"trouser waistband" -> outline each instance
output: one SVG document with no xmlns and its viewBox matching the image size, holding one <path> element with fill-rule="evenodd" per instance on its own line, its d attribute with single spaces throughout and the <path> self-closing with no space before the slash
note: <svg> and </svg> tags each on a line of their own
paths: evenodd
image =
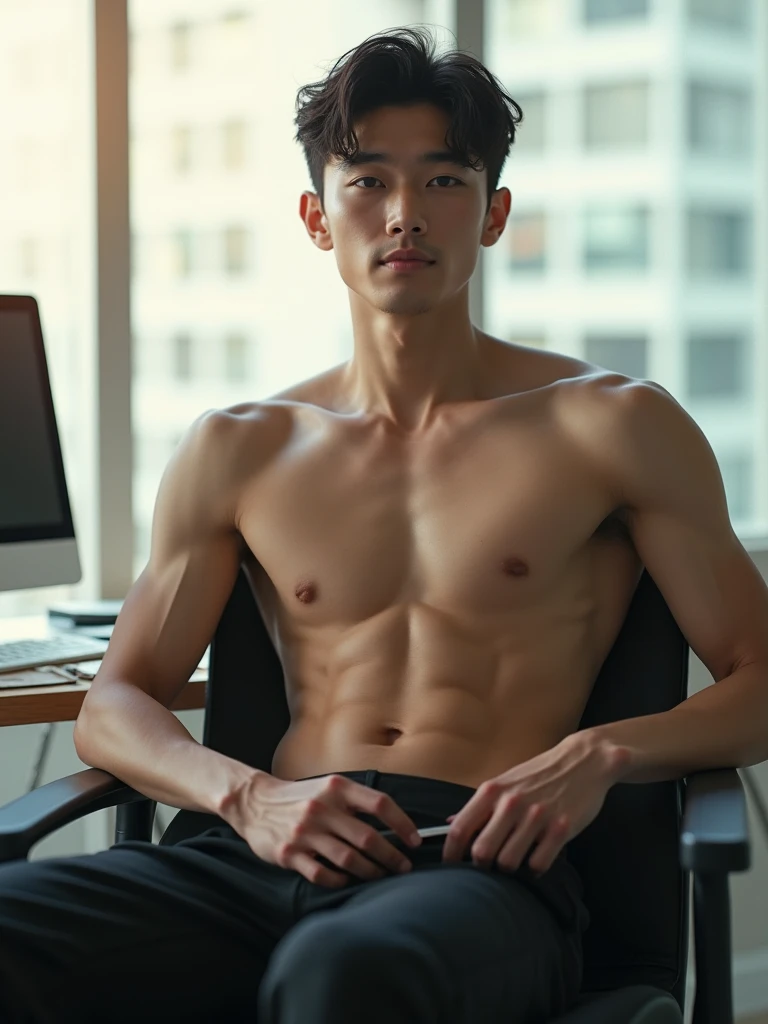
<svg viewBox="0 0 768 1024">
<path fill-rule="evenodd" d="M 370 788 L 386 793 L 413 818 L 418 827 L 445 823 L 446 817 L 459 811 L 476 792 L 475 788 L 444 780 L 407 774 L 383 772 L 373 768 L 322 774 L 335 774 L 343 776 Z M 376 818 L 359 811 L 357 816 L 378 828 L 386 827 Z M 317 775 L 306 778 L 318 778 L 323 776 Z"/>
</svg>

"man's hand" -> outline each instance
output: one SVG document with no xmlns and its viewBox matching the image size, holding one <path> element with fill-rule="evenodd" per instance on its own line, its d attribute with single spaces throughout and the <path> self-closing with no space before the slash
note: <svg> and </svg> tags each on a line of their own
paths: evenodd
<svg viewBox="0 0 768 1024">
<path fill-rule="evenodd" d="M 219 815 L 232 826 L 260 859 L 283 868 L 297 871 L 311 882 L 330 887 L 346 885 L 349 875 L 365 880 L 378 879 L 390 873 L 411 870 L 412 862 L 376 829 L 355 816 L 357 811 L 372 815 L 391 826 L 393 834 L 407 847 L 419 846 L 421 839 L 411 840 L 417 825 L 389 795 L 337 774 L 297 780 L 285 780 L 262 773 L 250 776 L 238 790 L 232 793 L 228 806 Z M 341 872 L 323 866 L 315 858 L 321 854 L 330 864 L 342 868 Z"/>
<path fill-rule="evenodd" d="M 443 846 L 443 862 L 460 861 L 470 838 L 479 832 L 471 848 L 473 863 L 483 867 L 495 866 L 510 872 L 516 871 L 535 843 L 536 848 L 527 864 L 538 876 L 547 871 L 563 847 L 593 821 L 602 807 L 607 794 L 630 755 L 628 749 L 597 738 L 586 729 L 568 736 L 554 747 L 481 784 L 462 810 L 445 820 L 453 823 Z"/>
</svg>

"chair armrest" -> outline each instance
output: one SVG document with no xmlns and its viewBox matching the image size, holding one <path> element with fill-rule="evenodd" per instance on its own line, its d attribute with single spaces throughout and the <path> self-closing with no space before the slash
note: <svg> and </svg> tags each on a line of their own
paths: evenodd
<svg viewBox="0 0 768 1024">
<path fill-rule="evenodd" d="M 693 871 L 693 914 L 695 941 L 696 986 L 693 1019 L 698 1024 L 731 1024 L 733 1017 L 732 971 L 729 872 L 746 870 L 751 864 L 746 803 L 742 781 L 735 767 L 697 772 L 686 778 L 686 797 L 680 841 L 680 860 L 682 868 Z"/>
<path fill-rule="evenodd" d="M 88 768 L 44 785 L 0 807 L 0 862 L 27 858 L 30 849 L 36 842 L 69 823 L 100 809 L 147 798 L 106 771 L 95 768 Z"/>
<path fill-rule="evenodd" d="M 747 870 L 750 866 L 750 852 L 746 800 L 742 781 L 735 767 L 697 772 L 687 777 L 685 789 L 686 794 L 680 843 L 680 860 L 682 868 L 699 873 L 727 873 Z"/>
</svg>

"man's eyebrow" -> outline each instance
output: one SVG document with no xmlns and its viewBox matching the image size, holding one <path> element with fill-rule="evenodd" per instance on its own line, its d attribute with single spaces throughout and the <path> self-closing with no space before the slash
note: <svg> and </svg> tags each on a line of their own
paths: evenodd
<svg viewBox="0 0 768 1024">
<path fill-rule="evenodd" d="M 341 161 L 338 169 L 345 172 L 360 164 L 377 163 L 390 164 L 394 162 L 390 154 L 379 152 L 359 150 L 355 155 Z M 418 162 L 427 164 L 448 163 L 461 168 L 470 166 L 460 159 L 458 155 L 449 150 L 438 150 L 424 153 L 418 158 Z"/>
</svg>

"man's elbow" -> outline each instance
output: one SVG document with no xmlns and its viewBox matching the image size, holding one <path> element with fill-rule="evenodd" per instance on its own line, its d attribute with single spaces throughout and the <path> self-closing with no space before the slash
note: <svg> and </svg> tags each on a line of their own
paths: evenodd
<svg viewBox="0 0 768 1024">
<path fill-rule="evenodd" d="M 74 725 L 73 734 L 73 740 L 76 754 L 81 761 L 91 767 L 99 767 L 94 763 L 95 753 L 95 747 L 94 740 L 95 732 L 92 714 L 90 720 L 83 704 Z"/>
</svg>

